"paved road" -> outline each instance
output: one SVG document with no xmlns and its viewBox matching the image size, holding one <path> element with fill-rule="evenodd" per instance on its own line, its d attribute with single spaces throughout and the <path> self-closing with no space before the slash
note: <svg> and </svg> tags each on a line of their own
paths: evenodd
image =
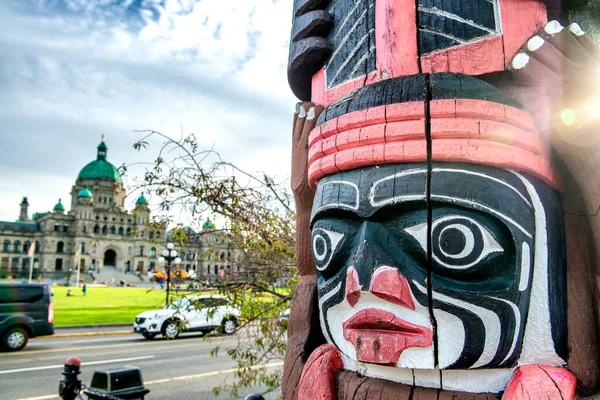
<svg viewBox="0 0 600 400">
<path fill-rule="evenodd" d="M 129 334 L 111 336 L 64 338 L 57 339 L 47 338 L 32 339 L 24 351 L 13 353 L 0 353 L 0 400 L 21 399 L 35 400 L 57 399 L 57 385 L 61 378 L 62 365 L 68 356 L 78 356 L 82 363 L 82 373 L 80 377 L 84 384 L 90 384 L 93 370 L 124 365 L 133 365 L 141 368 L 145 385 L 151 391 L 147 399 L 185 400 L 214 399 L 212 388 L 225 380 L 232 381 L 231 371 L 236 366 L 225 353 L 225 349 L 234 347 L 238 342 L 235 336 L 213 338 L 209 343 L 199 335 L 185 334 L 176 340 L 164 340 L 158 338 L 152 341 L 145 340 L 139 335 Z M 208 352 L 218 345 L 221 349 L 217 357 L 211 357 Z M 261 392 L 261 387 L 240 393 L 242 397 L 251 392 Z M 271 368 L 282 369 L 282 363 L 272 363 Z M 277 393 L 270 393 L 264 398 L 275 399 Z M 218 399 L 228 399 L 229 395 L 221 394 Z"/>
</svg>

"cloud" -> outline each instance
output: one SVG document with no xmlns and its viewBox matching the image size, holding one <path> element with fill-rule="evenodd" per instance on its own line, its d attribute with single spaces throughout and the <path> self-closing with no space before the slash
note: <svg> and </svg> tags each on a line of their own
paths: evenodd
<svg viewBox="0 0 600 400">
<path fill-rule="evenodd" d="M 151 158 L 149 153 L 136 153 L 131 146 L 141 136 L 135 129 L 154 129 L 177 138 L 182 130 L 195 133 L 203 147 L 214 147 L 224 158 L 252 171 L 263 170 L 284 179 L 289 168 L 289 141 L 294 100 L 287 86 L 286 75 L 287 50 L 290 28 L 291 2 L 263 0 L 224 1 L 146 0 L 30 0 L 12 4 L 0 1 L 0 18 L 3 22 L 3 34 L 0 39 L 0 118 L 3 128 L 0 138 L 0 172 L 3 176 L 1 186 L 7 188 L 0 200 L 0 220 L 13 220 L 17 217 L 20 198 L 27 195 L 35 211 L 47 211 L 59 197 L 66 199 L 79 170 L 95 157 L 95 149 L 101 134 L 106 134 L 110 161 L 116 165 Z M 34 184 L 36 173 L 42 180 L 54 176 L 57 184 L 39 188 Z"/>
</svg>

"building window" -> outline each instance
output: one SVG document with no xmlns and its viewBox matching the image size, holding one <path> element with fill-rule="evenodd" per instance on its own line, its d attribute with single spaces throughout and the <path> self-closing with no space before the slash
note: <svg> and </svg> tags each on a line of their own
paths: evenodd
<svg viewBox="0 0 600 400">
<path fill-rule="evenodd" d="M 85 224 L 82 228 L 82 233 L 86 233 L 86 227 Z"/>
<path fill-rule="evenodd" d="M 107 234 L 108 229 L 106 225 L 102 227 L 102 234 Z"/>
<path fill-rule="evenodd" d="M 97 225 L 95 225 L 93 229 L 93 233 L 100 233 L 100 227 Z"/>
<path fill-rule="evenodd" d="M 21 242 L 17 240 L 13 244 L 13 252 L 18 253 L 21 251 Z"/>
<path fill-rule="evenodd" d="M 81 254 L 85 253 L 85 244 L 83 241 L 81 244 Z"/>
<path fill-rule="evenodd" d="M 144 256 L 144 246 L 140 246 L 140 251 L 139 256 Z"/>
<path fill-rule="evenodd" d="M 161 232 L 159 231 L 156 232 L 156 237 L 159 238 L 160 238 Z"/>
<path fill-rule="evenodd" d="M 12 258 L 11 268 L 14 270 L 18 270 L 19 260 L 19 258 Z"/>
<path fill-rule="evenodd" d="M 108 219 L 106 216 L 102 219 L 105 221 L 109 220 Z"/>
<path fill-rule="evenodd" d="M 96 220 L 99 220 L 100 217 L 98 216 L 96 216 Z"/>
<path fill-rule="evenodd" d="M 66 223 L 63 227 L 63 232 L 68 232 L 69 230 L 69 225 L 67 224 Z"/>
<path fill-rule="evenodd" d="M 113 222 L 117 220 L 116 219 L 114 216 L 112 219 Z"/>
<path fill-rule="evenodd" d="M 156 248 L 154 247 L 153 246 L 150 250 L 150 255 L 151 257 L 155 257 L 156 255 Z"/>
<path fill-rule="evenodd" d="M 59 232 L 60 230 L 60 226 L 59 224 L 55 224 L 54 226 L 54 230 L 55 232 Z"/>
<path fill-rule="evenodd" d="M 118 232 L 119 235 L 123 235 L 124 231 L 123 227 L 119 227 Z"/>
<path fill-rule="evenodd" d="M 112 234 L 116 234 L 116 229 L 113 225 L 110 229 L 110 233 Z"/>
<path fill-rule="evenodd" d="M 214 267 L 214 274 L 217 275 L 218 275 L 218 267 L 216 264 Z"/>
<path fill-rule="evenodd" d="M 127 236 L 131 236 L 131 232 L 132 230 L 129 226 L 126 230 L 126 234 Z"/>
<path fill-rule="evenodd" d="M 63 264 L 63 260 L 61 258 L 57 258 L 55 261 L 55 270 L 57 271 L 61 271 L 62 269 Z"/>
<path fill-rule="evenodd" d="M 186 261 L 191 261 L 192 259 L 192 255 L 191 251 L 187 251 L 186 256 Z"/>
<path fill-rule="evenodd" d="M 155 269 L 155 262 L 150 262 L 149 266 L 149 270 L 151 270 Z"/>
<path fill-rule="evenodd" d="M 57 251 L 55 252 L 59 253 L 63 253 L 64 251 L 64 243 L 61 241 L 60 240 L 57 244 Z"/>
<path fill-rule="evenodd" d="M 31 246 L 31 242 L 27 241 L 26 241 L 23 246 L 23 253 L 27 253 L 29 249 Z"/>
<path fill-rule="evenodd" d="M 153 239 L 154 237 L 154 232 L 150 232 L 149 235 L 149 239 Z"/>
<path fill-rule="evenodd" d="M 9 240 L 5 240 L 3 243 L 3 251 L 5 252 L 9 252 L 10 250 L 10 244 L 11 244 Z"/>
<path fill-rule="evenodd" d="M 219 256 L 220 261 L 221 260 L 224 260 L 225 256 L 225 253 L 223 252 L 221 252 Z"/>
<path fill-rule="evenodd" d="M 35 252 L 36 254 L 40 252 L 40 245 L 39 241 L 36 241 L 35 244 Z"/>
<path fill-rule="evenodd" d="M 95 254 L 96 254 L 97 248 L 98 247 L 94 244 L 92 248 L 92 253 Z"/>
</svg>

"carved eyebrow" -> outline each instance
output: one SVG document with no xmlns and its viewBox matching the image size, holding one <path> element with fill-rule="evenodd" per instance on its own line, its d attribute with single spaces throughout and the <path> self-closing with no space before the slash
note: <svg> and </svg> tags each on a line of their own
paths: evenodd
<svg viewBox="0 0 600 400">
<path fill-rule="evenodd" d="M 401 182 L 405 178 L 421 174 L 426 175 L 428 169 L 422 168 L 403 171 L 389 175 L 374 182 L 370 188 L 368 197 L 371 206 L 378 208 L 387 205 L 406 201 L 425 200 L 425 180 L 421 181 L 412 179 L 409 182 L 407 179 L 407 190 L 400 195 L 396 195 L 394 188 L 397 183 Z M 410 183 L 424 184 L 422 187 L 414 188 L 410 188 Z"/>
<path fill-rule="evenodd" d="M 484 174 L 476 172 L 463 169 L 451 168 L 445 168 L 437 167 L 432 169 L 432 174 L 438 172 L 452 172 L 471 175 L 496 182 L 497 183 L 503 185 L 515 193 L 531 208 L 533 207 L 530 201 L 516 188 L 508 183 L 494 177 Z"/>
<path fill-rule="evenodd" d="M 323 183 L 318 189 L 322 202 L 319 206 L 314 208 L 311 217 L 311 222 L 319 212 L 329 209 L 346 209 L 357 213 L 360 203 L 360 191 L 357 184 L 349 181 L 341 180 L 331 180 Z"/>
</svg>

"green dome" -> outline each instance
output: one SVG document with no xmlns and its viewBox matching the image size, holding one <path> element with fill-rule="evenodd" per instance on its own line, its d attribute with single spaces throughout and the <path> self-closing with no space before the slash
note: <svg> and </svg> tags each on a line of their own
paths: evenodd
<svg viewBox="0 0 600 400">
<path fill-rule="evenodd" d="M 97 159 L 87 164 L 80 172 L 77 179 L 89 179 L 87 180 L 105 179 L 120 183 L 122 183 L 122 178 L 120 173 L 116 167 L 106 160 L 107 146 L 103 140 L 97 148 Z"/>
<path fill-rule="evenodd" d="M 92 198 L 92 192 L 89 190 L 87 185 L 84 185 L 83 189 L 78 193 L 78 198 Z"/>
<path fill-rule="evenodd" d="M 59 197 L 58 203 L 54 206 L 53 210 L 56 211 L 65 211 L 65 209 L 61 202 L 61 200 Z"/>
<path fill-rule="evenodd" d="M 209 218 L 207 218 L 207 219 L 202 226 L 202 229 L 205 230 L 214 230 L 215 228 L 214 224 L 211 222 Z"/>
<path fill-rule="evenodd" d="M 145 199 L 143 192 L 138 199 L 136 201 L 136 205 L 146 204 L 147 206 L 148 202 L 146 198 Z"/>
</svg>

